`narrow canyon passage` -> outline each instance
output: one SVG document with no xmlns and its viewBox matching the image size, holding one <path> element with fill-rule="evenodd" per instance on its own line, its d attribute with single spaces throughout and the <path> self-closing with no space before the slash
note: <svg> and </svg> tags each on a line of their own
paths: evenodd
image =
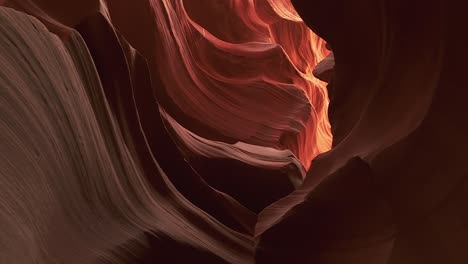
<svg viewBox="0 0 468 264">
<path fill-rule="evenodd" d="M 464 102 L 468 95 L 463 71 L 467 60 L 466 20 L 460 0 L 361 0 L 349 2 L 338 0 L 93 0 L 69 1 L 47 0 L 2 0 L 0 10 L 0 263 L 318 263 L 420 264 L 444 263 L 465 264 L 468 260 L 468 166 L 466 160 L 468 121 Z"/>
</svg>

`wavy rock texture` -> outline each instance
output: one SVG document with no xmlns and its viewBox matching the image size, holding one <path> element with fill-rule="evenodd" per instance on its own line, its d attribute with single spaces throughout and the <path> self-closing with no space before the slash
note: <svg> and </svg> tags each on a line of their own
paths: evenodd
<svg viewBox="0 0 468 264">
<path fill-rule="evenodd" d="M 157 29 L 155 57 L 157 62 L 167 62 L 166 68 L 159 67 L 159 72 L 167 89 L 163 91 L 167 97 L 166 101 L 191 118 L 191 122 L 180 119 L 182 125 L 206 138 L 224 140 L 230 142 L 240 141 L 251 144 L 282 149 L 289 148 L 295 153 L 307 169 L 313 157 L 329 148 L 330 138 L 327 125 L 326 112 L 326 95 L 323 85 L 311 75 L 315 60 L 320 60 L 322 55 L 322 43 L 303 23 L 286 19 L 273 11 L 267 1 L 226 1 L 222 4 L 218 1 L 151 1 L 155 14 Z M 213 23 L 206 15 L 207 9 L 209 14 L 221 14 L 220 23 Z M 207 131 L 197 128 L 197 123 L 206 127 Z"/>
<path fill-rule="evenodd" d="M 468 127 L 464 105 L 468 94 L 463 73 L 468 56 L 464 36 L 466 20 L 460 0 L 383 0 L 379 1 L 263 0 L 111 0 L 60 1 L 56 0 L 0 0 L 0 75 L 0 263 L 364 263 L 379 264 L 466 263 L 468 259 L 467 163 L 466 156 Z"/>
<path fill-rule="evenodd" d="M 188 201 L 173 185 L 150 154 L 147 139 L 141 135 L 139 145 L 126 138 L 131 131 L 121 131 L 112 111 L 112 101 L 108 101 L 105 96 L 110 88 L 119 89 L 118 93 L 132 95 L 131 86 L 125 86 L 125 72 L 122 72 L 120 85 L 103 89 L 89 53 L 81 37 L 73 30 L 64 43 L 35 19 L 9 9 L 1 8 L 2 56 L 2 143 L 2 199 L 2 259 L 9 263 L 92 263 L 98 260 L 115 262 L 131 259 L 133 250 L 142 250 L 148 245 L 143 236 L 145 232 L 165 234 L 174 239 L 216 252 L 223 258 L 231 262 L 246 262 L 251 256 L 250 240 L 247 236 L 228 228 Z M 233 200 L 218 194 L 223 202 L 223 210 L 239 207 Z M 133 56 L 129 62 L 139 63 L 133 49 Z M 143 82 L 144 72 L 138 74 L 138 81 Z M 141 86 L 150 92 L 150 87 Z M 236 218 L 243 217 L 237 212 Z"/>
</svg>

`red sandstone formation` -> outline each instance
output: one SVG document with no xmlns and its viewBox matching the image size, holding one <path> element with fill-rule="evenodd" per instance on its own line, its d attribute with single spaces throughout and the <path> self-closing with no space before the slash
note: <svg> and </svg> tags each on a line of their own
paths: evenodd
<svg viewBox="0 0 468 264">
<path fill-rule="evenodd" d="M 113 1 L 0 0 L 0 129 L 2 144 L 0 155 L 0 263 L 318 263 L 421 264 L 444 263 L 465 264 L 468 258 L 466 136 L 468 128 L 464 104 L 468 96 L 464 79 L 467 40 L 459 32 L 465 32 L 466 19 L 459 0 L 417 0 L 349 1 L 289 0 L 157 0 Z"/>
</svg>

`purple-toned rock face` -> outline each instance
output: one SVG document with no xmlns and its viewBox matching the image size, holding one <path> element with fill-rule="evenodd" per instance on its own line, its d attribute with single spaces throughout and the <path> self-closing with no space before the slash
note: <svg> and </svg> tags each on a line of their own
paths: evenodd
<svg viewBox="0 0 468 264">
<path fill-rule="evenodd" d="M 411 264 L 468 263 L 468 187 L 466 90 L 466 16 L 460 0 L 359 0 L 355 1 L 283 0 L 111 0 L 62 1 L 56 0 L 0 0 L 0 263 L 224 263 Z"/>
</svg>

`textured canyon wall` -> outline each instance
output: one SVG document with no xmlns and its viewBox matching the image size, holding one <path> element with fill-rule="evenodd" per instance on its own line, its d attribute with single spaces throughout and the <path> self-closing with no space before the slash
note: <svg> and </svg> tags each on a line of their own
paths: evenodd
<svg viewBox="0 0 468 264">
<path fill-rule="evenodd" d="M 18 263 L 86 263 L 100 261 L 134 261 L 134 254 L 162 246 L 151 241 L 175 241 L 212 253 L 229 262 L 244 263 L 252 261 L 255 214 L 230 196 L 211 187 L 186 160 L 190 157 L 200 163 L 198 157 L 238 162 L 226 165 L 262 184 L 276 177 L 276 185 L 269 197 L 250 206 L 245 196 L 245 204 L 258 210 L 300 185 L 313 157 L 329 148 L 331 143 L 327 114 L 327 98 L 324 84 L 312 76 L 312 68 L 327 52 L 322 41 L 305 26 L 290 4 L 264 1 L 202 1 L 136 1 L 131 4 L 124 1 L 84 1 L 68 3 L 61 1 L 14 1 L 2 1 L 2 86 L 2 140 L 8 143 L 2 146 L 2 188 L 6 190 L 2 202 L 2 215 L 2 259 Z M 243 176 L 242 181 L 250 180 L 243 175 L 226 175 L 220 169 L 217 178 Z M 239 164 L 247 164 L 248 168 L 238 169 Z M 203 172 L 206 161 L 198 169 Z"/>
<path fill-rule="evenodd" d="M 0 0 L 0 262 L 11 263 L 365 263 L 375 264 L 464 263 L 468 260 L 467 162 L 466 157 L 468 124 L 464 105 L 468 95 L 463 71 L 468 57 L 464 33 L 467 22 L 459 0 L 389 0 L 329 1 L 307 0 L 92 0 L 70 1 L 48 0 Z"/>
</svg>

